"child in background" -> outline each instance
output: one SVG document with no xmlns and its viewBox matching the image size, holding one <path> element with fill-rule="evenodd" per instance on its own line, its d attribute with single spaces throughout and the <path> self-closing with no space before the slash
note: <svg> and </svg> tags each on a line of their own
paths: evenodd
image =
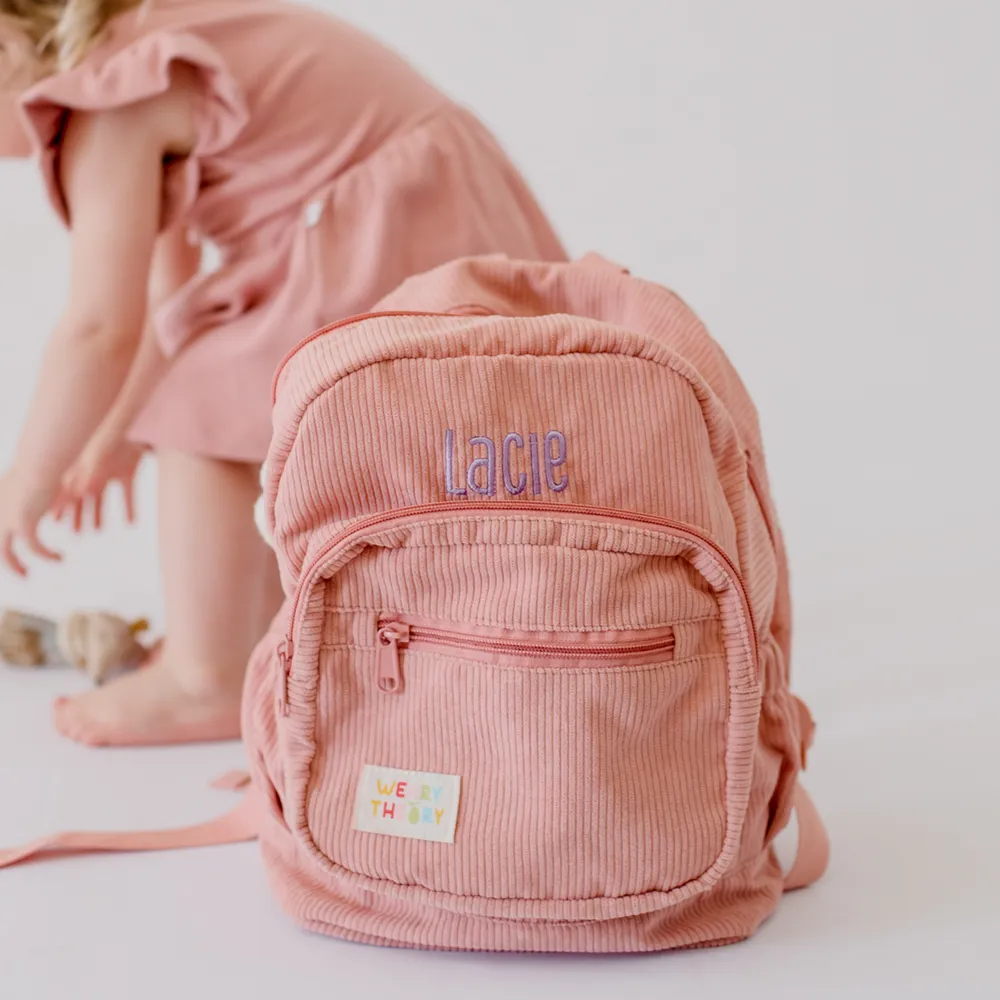
<svg viewBox="0 0 1000 1000">
<path fill-rule="evenodd" d="M 38 523 L 48 511 L 70 509 L 79 528 L 86 508 L 99 521 L 101 496 L 112 479 L 130 485 L 142 448 L 154 448 L 158 459 L 161 558 L 166 611 L 166 643 L 153 664 L 97 690 L 55 703 L 55 725 L 70 738 L 91 744 L 164 743 L 237 737 L 244 664 L 283 599 L 273 555 L 255 531 L 253 509 L 270 434 L 270 380 L 280 358 L 315 327 L 363 311 L 407 277 L 458 256 L 495 252 L 536 259 L 564 260 L 560 243 L 516 170 L 480 123 L 433 88 L 401 59 L 355 29 L 311 9 L 268 0 L 0 0 L 0 52 L 10 87 L 20 76 L 20 115 L 45 173 L 52 202 L 72 233 L 72 282 L 65 314 L 52 335 L 14 462 L 0 480 L 0 544 L 7 567 L 24 575 L 26 550 L 44 559 L 60 558 L 39 539 Z M 217 247 L 221 265 L 212 273 L 198 273 L 203 240 Z"/>
</svg>

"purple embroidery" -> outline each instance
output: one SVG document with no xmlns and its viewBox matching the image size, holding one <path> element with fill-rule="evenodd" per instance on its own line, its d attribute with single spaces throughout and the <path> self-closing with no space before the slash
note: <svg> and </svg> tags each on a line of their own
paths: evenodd
<svg viewBox="0 0 1000 1000">
<path fill-rule="evenodd" d="M 568 446 L 566 435 L 559 430 L 528 434 L 528 470 L 520 471 L 517 467 L 525 464 L 525 436 L 515 431 L 508 432 L 502 439 L 499 457 L 494 438 L 484 435 L 474 436 L 467 441 L 471 452 L 467 457 L 457 453 L 454 429 L 446 429 L 444 441 L 445 492 L 450 496 L 466 497 L 470 494 L 495 497 L 498 491 L 498 471 L 506 495 L 512 497 L 525 494 L 530 477 L 532 494 L 537 497 L 547 490 L 552 493 L 561 493 L 569 487 Z M 461 485 L 463 467 L 465 484 Z"/>
<path fill-rule="evenodd" d="M 539 466 L 539 460 L 538 437 L 537 433 L 530 433 L 529 438 L 530 461 L 532 477 L 533 494 L 537 496 L 541 494 L 541 484 Z"/>
<path fill-rule="evenodd" d="M 486 446 L 487 452 L 485 457 L 477 457 L 469 465 L 467 479 L 469 490 L 480 495 L 496 496 L 496 449 L 492 439 L 484 436 L 470 438 L 469 443 L 472 448 L 481 445 Z M 480 484 L 478 473 L 481 468 L 486 470 L 486 484 Z"/>
<path fill-rule="evenodd" d="M 463 488 L 459 488 L 455 486 L 454 472 L 454 432 L 451 428 L 445 431 L 445 449 L 444 454 L 446 490 L 449 495 L 460 496 L 467 496 L 467 491 Z"/>
<path fill-rule="evenodd" d="M 521 472 L 515 485 L 511 472 L 511 445 L 523 451 L 524 443 L 522 436 L 514 431 L 505 436 L 502 449 L 502 469 L 505 488 L 510 495 L 518 495 L 524 492 L 527 482 L 527 473 Z"/>
<path fill-rule="evenodd" d="M 547 486 L 553 491 L 560 492 L 566 489 L 568 485 L 568 476 L 563 476 L 557 480 L 554 474 L 556 468 L 565 464 L 566 460 L 566 438 L 560 431 L 549 431 L 545 437 L 545 470 Z M 552 455 L 552 443 L 556 444 L 556 454 Z"/>
</svg>

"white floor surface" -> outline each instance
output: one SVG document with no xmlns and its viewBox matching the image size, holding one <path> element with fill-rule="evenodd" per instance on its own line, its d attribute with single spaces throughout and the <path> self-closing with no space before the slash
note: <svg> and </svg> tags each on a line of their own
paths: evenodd
<svg viewBox="0 0 1000 1000">
<path fill-rule="evenodd" d="M 9 1000 L 199 1000 L 203 998 L 404 998 L 408 1000 L 572 995 L 576 998 L 715 997 L 956 997 L 965 999 L 1000 996 L 1000 867 L 997 863 L 996 707 L 999 681 L 989 687 L 903 701 L 892 711 L 844 713 L 842 721 L 824 726 L 809 783 L 827 818 L 834 844 L 833 864 L 822 884 L 791 896 L 753 940 L 735 947 L 655 956 L 591 958 L 426 954 L 345 944 L 299 931 L 279 913 L 269 894 L 255 845 L 246 845 L 167 854 L 69 858 L 0 872 L 0 997 Z M 85 750 L 59 739 L 48 726 L 48 699 L 78 681 L 67 674 L 27 674 L 7 669 L 0 673 L 0 844 L 10 845 L 54 829 L 172 825 L 206 818 L 230 803 L 229 794 L 209 790 L 205 779 L 243 762 L 239 745 L 143 750 Z"/>
</svg>

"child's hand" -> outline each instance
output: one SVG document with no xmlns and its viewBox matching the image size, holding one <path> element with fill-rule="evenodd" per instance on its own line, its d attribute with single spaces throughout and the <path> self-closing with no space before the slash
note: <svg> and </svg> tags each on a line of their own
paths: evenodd
<svg viewBox="0 0 1000 1000">
<path fill-rule="evenodd" d="M 27 575 L 27 568 L 15 550 L 15 541 L 22 541 L 32 553 L 47 561 L 58 561 L 62 558 L 61 554 L 50 549 L 41 542 L 38 533 L 39 522 L 50 507 L 54 491 L 39 484 L 33 483 L 15 466 L 0 476 L 0 561 L 16 574 L 23 577 Z"/>
<path fill-rule="evenodd" d="M 61 494 L 55 506 L 55 513 L 59 519 L 71 513 L 74 532 L 78 533 L 83 529 L 85 511 L 89 504 L 92 511 L 94 529 L 100 530 L 103 523 L 103 500 L 108 483 L 119 481 L 123 487 L 127 522 L 135 522 L 134 483 L 136 471 L 144 451 L 123 439 L 118 433 L 100 427 L 87 443 L 79 457 L 63 477 Z"/>
</svg>

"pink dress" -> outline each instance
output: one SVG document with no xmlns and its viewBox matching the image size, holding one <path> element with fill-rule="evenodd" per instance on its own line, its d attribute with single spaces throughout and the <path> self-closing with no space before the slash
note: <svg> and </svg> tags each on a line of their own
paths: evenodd
<svg viewBox="0 0 1000 1000">
<path fill-rule="evenodd" d="M 457 257 L 492 252 L 530 259 L 564 260 L 561 244 L 514 166 L 476 118 L 444 97 L 395 54 L 353 28 L 316 11 L 274 0 L 157 0 L 117 18 L 104 41 L 74 70 L 45 79 L 22 97 L 22 111 L 56 208 L 67 217 L 58 179 L 58 141 L 69 110 L 119 107 L 166 91 L 177 66 L 194 67 L 201 85 L 195 153 L 165 168 L 163 226 L 179 222 L 219 250 L 221 264 L 213 273 L 199 275 L 152 317 L 161 346 L 175 360 L 133 428 L 135 440 L 160 448 L 257 463 L 265 457 L 270 438 L 270 382 L 283 354 L 319 326 L 366 310 L 406 278 Z"/>
</svg>

